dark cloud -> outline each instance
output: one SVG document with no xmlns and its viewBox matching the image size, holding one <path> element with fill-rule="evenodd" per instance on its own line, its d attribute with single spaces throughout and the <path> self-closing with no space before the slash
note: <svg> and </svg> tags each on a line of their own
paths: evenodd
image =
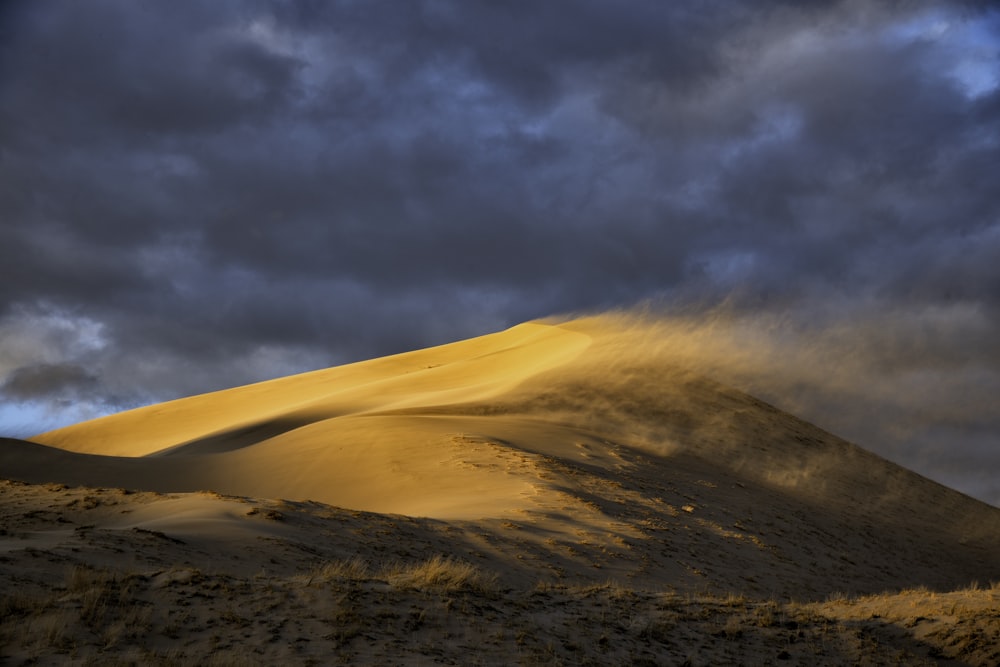
<svg viewBox="0 0 1000 667">
<path fill-rule="evenodd" d="M 0 326 L 0 380 L 15 388 L 84 378 L 95 412 L 465 337 L 554 312 L 605 308 L 655 298 L 671 304 L 718 303 L 796 325 L 820 320 L 870 333 L 873 358 L 918 372 L 958 355 L 964 360 L 954 390 L 988 386 L 1000 373 L 994 337 L 973 332 L 1000 325 L 1000 200 L 995 193 L 1000 164 L 1000 14 L 990 3 L 927 1 L 637 3 L 583 2 L 181 2 L 166 7 L 115 0 L 5 3 L 0 10 Z M 975 313 L 975 322 L 926 338 L 942 313 Z M 930 444 L 882 448 L 903 462 L 932 459 Z M 982 451 L 990 436 L 969 426 L 969 450 Z M 885 312 L 906 313 L 880 328 L 870 324 Z M 29 329 L 45 332 L 32 346 Z"/>
<path fill-rule="evenodd" d="M 67 395 L 74 396 L 95 386 L 97 379 L 80 366 L 66 363 L 42 364 L 17 368 L 10 372 L 0 388 L 0 393 L 14 400 L 27 400 Z"/>
</svg>

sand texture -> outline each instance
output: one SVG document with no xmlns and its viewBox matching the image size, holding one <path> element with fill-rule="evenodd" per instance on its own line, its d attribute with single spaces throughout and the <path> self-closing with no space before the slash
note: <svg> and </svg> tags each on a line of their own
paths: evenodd
<svg viewBox="0 0 1000 667">
<path fill-rule="evenodd" d="M 0 441 L 0 533 L 0 653 L 11 664 L 565 664 L 940 664 L 997 664 L 1000 659 L 1000 570 L 1000 510 L 929 481 L 754 398 L 705 377 L 677 350 L 651 339 L 652 333 L 605 316 L 557 324 L 534 322 L 480 338 L 145 407 L 21 440 Z"/>
</svg>

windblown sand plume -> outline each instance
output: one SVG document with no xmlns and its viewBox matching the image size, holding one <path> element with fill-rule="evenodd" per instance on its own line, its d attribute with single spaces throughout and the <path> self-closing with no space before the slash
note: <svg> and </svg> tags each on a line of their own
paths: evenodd
<svg viewBox="0 0 1000 667">
<path fill-rule="evenodd" d="M 1000 579 L 1000 510 L 949 490 L 699 373 L 686 348 L 690 341 L 666 328 L 607 316 L 558 323 L 533 322 L 480 338 L 150 406 L 16 441 L 1 442 L 0 476 L 12 480 L 2 488 L 5 651 L 18 660 L 116 657 L 150 663 L 407 662 L 614 664 L 791 660 L 810 665 L 869 659 L 933 664 L 942 655 L 984 665 L 1000 659 L 1000 622 L 985 611 L 998 602 L 998 590 L 970 587 Z"/>
</svg>

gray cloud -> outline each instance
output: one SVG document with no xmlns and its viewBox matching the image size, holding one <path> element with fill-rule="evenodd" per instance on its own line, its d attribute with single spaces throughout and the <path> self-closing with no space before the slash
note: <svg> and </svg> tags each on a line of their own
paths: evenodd
<svg viewBox="0 0 1000 667">
<path fill-rule="evenodd" d="M 77 395 L 82 391 L 93 387 L 97 379 L 81 367 L 73 364 L 61 363 L 59 364 L 42 364 L 17 368 L 9 373 L 4 383 L 0 387 L 0 393 L 16 400 L 26 400 L 64 395 Z"/>
<path fill-rule="evenodd" d="M 670 304 L 717 304 L 797 326 L 817 319 L 867 333 L 872 360 L 920 372 L 961 356 L 961 368 L 945 365 L 959 392 L 991 385 L 1000 368 L 994 337 L 954 327 L 928 339 L 919 334 L 936 313 L 975 312 L 986 331 L 996 331 L 1000 318 L 1000 207 L 993 176 L 1000 171 L 1000 11 L 977 2 L 802 2 L 633 3 L 627 8 L 608 2 L 495 3 L 434 1 L 406 3 L 171 3 L 171 9 L 116 0 L 88 2 L 6 3 L 0 17 L 0 330 L 48 332 L 43 353 L 12 333 L 0 339 L 0 375 L 10 399 L 29 378 L 83 377 L 95 412 L 461 338 L 555 312 L 615 307 L 651 298 Z M 931 445 L 862 443 L 907 463 L 938 460 Z M 968 427 L 970 451 L 988 451 L 989 429 Z M 103 346 L 81 347 L 74 328 L 100 328 Z M 884 312 L 900 314 L 889 329 L 871 325 Z"/>
</svg>

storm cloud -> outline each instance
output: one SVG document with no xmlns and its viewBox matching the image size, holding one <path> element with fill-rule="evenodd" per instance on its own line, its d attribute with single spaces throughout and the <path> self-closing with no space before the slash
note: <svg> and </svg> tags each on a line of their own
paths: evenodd
<svg viewBox="0 0 1000 667">
<path fill-rule="evenodd" d="M 743 376 L 745 384 L 892 459 L 999 504 L 1000 489 L 981 472 L 1000 469 L 997 392 L 1000 375 L 1000 10 L 976 2 L 459 2 L 138 2 L 47 0 L 4 4 L 0 12 L 0 393 L 0 426 L 18 436 L 116 409 L 468 337 L 553 313 L 593 311 L 652 301 L 662 317 L 727 307 L 734 336 L 764 336 L 787 352 L 773 357 L 781 382 Z M 831 380 L 846 357 L 855 371 L 855 388 Z M 859 416 L 861 407 L 883 405 L 883 419 Z M 891 413 L 897 431 L 874 426 Z"/>
</svg>

